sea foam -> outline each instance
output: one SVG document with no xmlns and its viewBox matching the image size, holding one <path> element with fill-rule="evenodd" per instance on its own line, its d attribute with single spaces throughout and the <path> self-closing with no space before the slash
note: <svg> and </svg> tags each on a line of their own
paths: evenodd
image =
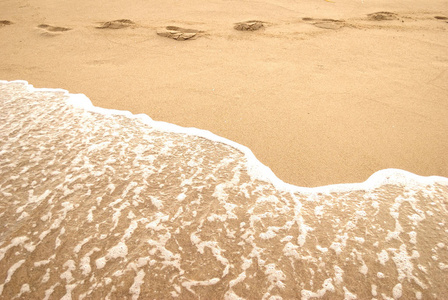
<svg viewBox="0 0 448 300">
<path fill-rule="evenodd" d="M 422 186 L 436 182 L 448 183 L 448 178 L 437 176 L 420 176 L 404 170 L 390 168 L 378 171 L 369 177 L 365 182 L 359 183 L 354 183 L 336 184 L 312 188 L 302 187 L 286 183 L 277 177 L 268 166 L 266 166 L 259 161 L 248 147 L 212 133 L 206 130 L 190 127 L 184 127 L 161 121 L 155 121 L 145 114 L 133 114 L 128 111 L 102 108 L 94 106 L 89 98 L 83 94 L 72 94 L 67 91 L 62 89 L 42 88 L 35 88 L 26 81 L 19 80 L 10 82 L 21 83 L 31 92 L 36 91 L 61 92 L 67 97 L 65 101 L 74 107 L 83 109 L 87 111 L 108 115 L 121 115 L 133 119 L 137 119 L 143 123 L 162 131 L 191 135 L 205 138 L 209 140 L 226 144 L 235 148 L 242 152 L 247 160 L 247 168 L 248 172 L 252 178 L 268 182 L 272 184 L 279 190 L 291 192 L 339 192 L 353 190 L 375 188 L 382 185 L 389 184 L 393 184 L 411 186 Z M 0 80 L 0 83 L 5 84 L 9 82 Z"/>
<path fill-rule="evenodd" d="M 284 183 L 266 166 L 260 163 L 248 148 L 204 130 L 185 128 L 127 112 L 94 107 L 86 96 L 57 89 L 36 89 L 24 81 L 0 82 L 0 215 L 2 226 L 0 233 L 0 297 L 59 298 L 178 298 L 277 299 L 329 297 L 351 299 L 372 297 L 411 298 L 443 297 L 448 294 L 446 283 L 448 231 L 447 215 L 448 179 L 441 177 L 423 177 L 401 170 L 390 169 L 377 172 L 363 183 L 343 184 L 312 188 L 300 187 Z"/>
</svg>

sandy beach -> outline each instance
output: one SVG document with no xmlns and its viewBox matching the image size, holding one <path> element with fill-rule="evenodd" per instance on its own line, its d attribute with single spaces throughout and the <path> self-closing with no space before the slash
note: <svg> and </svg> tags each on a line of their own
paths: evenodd
<svg viewBox="0 0 448 300">
<path fill-rule="evenodd" d="M 283 181 L 303 186 L 313 186 L 349 182 L 362 182 L 375 172 L 387 168 L 399 168 L 420 175 L 448 176 L 448 22 L 448 2 L 444 0 L 426 1 L 421 0 L 399 1 L 323 0 L 205 1 L 66 1 L 44 0 L 36 2 L 7 0 L 0 3 L 0 80 L 25 80 L 37 87 L 62 88 L 74 93 L 84 93 L 97 106 L 147 114 L 153 119 L 207 130 L 246 146 Z M 234 29 L 236 22 L 259 21 L 241 25 L 238 29 L 250 29 L 251 25 L 258 24 L 253 32 Z"/>
<path fill-rule="evenodd" d="M 109 1 L 4 0 L 0 2 L 0 299 L 317 299 L 444 299 L 448 297 L 448 102 L 448 0 L 423 1 L 365 0 L 225 0 Z"/>
<path fill-rule="evenodd" d="M 276 299 L 445 299 L 448 294 L 446 281 L 448 270 L 448 178 L 419 176 L 402 170 L 390 169 L 377 172 L 362 183 L 306 188 L 284 184 L 258 162 L 248 149 L 205 131 L 189 129 L 127 113 L 96 108 L 86 96 L 69 94 L 62 90 L 36 89 L 24 81 L 0 81 L 0 286 L 0 299 L 222 299 L 227 300 Z"/>
</svg>

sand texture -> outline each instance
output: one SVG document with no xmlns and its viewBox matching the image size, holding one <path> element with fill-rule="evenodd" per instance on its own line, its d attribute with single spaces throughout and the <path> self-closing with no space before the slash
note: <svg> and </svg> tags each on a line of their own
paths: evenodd
<svg viewBox="0 0 448 300">
<path fill-rule="evenodd" d="M 269 182 L 258 180 L 253 172 L 254 161 L 250 161 L 247 153 L 225 143 L 196 135 L 174 132 L 171 126 L 133 115 L 113 115 L 103 110 L 86 110 L 72 107 L 75 101 L 62 91 L 34 90 L 23 82 L 0 83 L 0 227 L 0 299 L 317 299 L 445 299 L 448 294 L 448 177 L 422 177 L 400 170 L 384 170 L 373 175 L 365 183 L 330 187 L 277 189 Z"/>
<path fill-rule="evenodd" d="M 0 2 L 0 80 L 26 80 L 37 87 L 63 88 L 73 93 L 84 93 L 98 106 L 148 114 L 152 119 L 209 130 L 248 147 L 284 181 L 303 186 L 310 186 L 363 181 L 376 171 L 387 168 L 396 168 L 427 176 L 434 175 L 448 176 L 448 54 L 448 5 L 446 0 L 424 1 L 301 0 L 223 1 L 208 2 L 191 0 L 183 1 L 77 1 L 75 5 L 68 1 L 42 0 L 38 3 L 22 0 Z"/>
</svg>

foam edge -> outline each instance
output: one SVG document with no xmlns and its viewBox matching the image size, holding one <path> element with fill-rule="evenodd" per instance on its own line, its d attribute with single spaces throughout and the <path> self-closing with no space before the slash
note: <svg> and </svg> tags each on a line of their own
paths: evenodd
<svg viewBox="0 0 448 300">
<path fill-rule="evenodd" d="M 0 80 L 0 83 L 19 83 L 24 84 L 29 91 L 48 91 L 63 92 L 67 97 L 66 102 L 74 107 L 83 109 L 87 111 L 108 115 L 121 115 L 133 119 L 137 119 L 146 124 L 158 130 L 201 137 L 217 142 L 226 144 L 242 152 L 247 160 L 247 165 L 248 173 L 253 180 L 258 180 L 270 183 L 279 191 L 294 193 L 298 192 L 313 193 L 320 193 L 343 192 L 357 190 L 370 190 L 388 184 L 413 187 L 418 186 L 422 187 L 436 183 L 448 185 L 448 178 L 439 176 L 421 176 L 404 170 L 396 169 L 384 169 L 373 173 L 365 182 L 355 183 L 334 184 L 315 187 L 302 187 L 287 183 L 278 178 L 270 168 L 259 161 L 248 147 L 217 135 L 209 131 L 192 127 L 185 127 L 161 121 L 155 121 L 145 114 L 134 114 L 128 111 L 101 108 L 94 106 L 89 98 L 83 94 L 72 94 L 63 89 L 41 88 L 37 88 L 23 80 L 8 81 Z"/>
</svg>

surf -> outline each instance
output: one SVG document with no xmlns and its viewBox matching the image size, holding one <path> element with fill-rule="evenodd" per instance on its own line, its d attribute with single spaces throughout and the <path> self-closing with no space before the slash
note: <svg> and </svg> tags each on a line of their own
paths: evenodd
<svg viewBox="0 0 448 300">
<path fill-rule="evenodd" d="M 420 299 L 448 293 L 444 280 L 448 264 L 446 253 L 448 227 L 447 218 L 448 178 L 434 176 L 424 177 L 402 170 L 388 169 L 375 172 L 366 182 L 332 185 L 313 188 L 295 186 L 281 181 L 269 168 L 258 161 L 249 148 L 206 131 L 152 120 L 149 116 L 95 107 L 84 94 L 73 94 L 61 89 L 36 89 L 25 81 L 0 82 L 1 107 L 0 114 L 0 216 L 3 226 L 0 232 L 0 296 L 11 298 L 18 296 L 41 298 L 58 297 L 99 298 L 129 297 L 134 299 L 175 297 L 240 299 L 245 298 L 279 299 L 329 297 L 344 298 L 387 297 Z"/>
</svg>

